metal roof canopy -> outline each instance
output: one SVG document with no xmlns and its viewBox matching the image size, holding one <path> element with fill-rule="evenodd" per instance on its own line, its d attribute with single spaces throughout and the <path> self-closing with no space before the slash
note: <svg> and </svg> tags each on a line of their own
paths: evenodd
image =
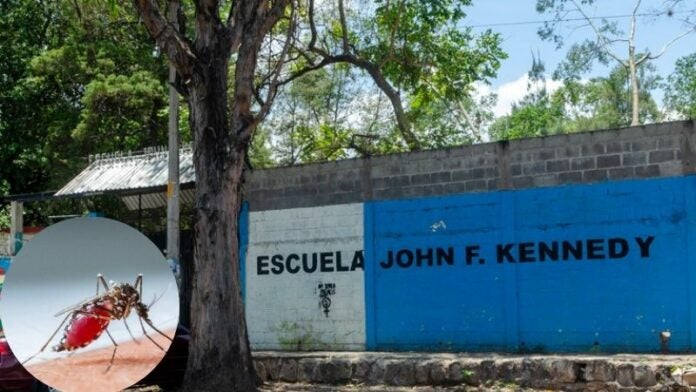
<svg viewBox="0 0 696 392">
<path fill-rule="evenodd" d="M 147 154 L 128 156 L 119 156 L 97 159 L 90 162 L 89 166 L 62 188 L 56 192 L 46 192 L 27 194 L 10 195 L 2 200 L 27 202 L 109 195 L 119 196 L 129 210 L 147 209 L 165 207 L 167 202 L 166 196 L 168 177 L 168 153 L 165 151 Z M 195 197 L 194 183 L 195 179 L 191 148 L 185 148 L 180 151 L 180 167 L 181 201 L 185 203 L 192 203 Z"/>
</svg>

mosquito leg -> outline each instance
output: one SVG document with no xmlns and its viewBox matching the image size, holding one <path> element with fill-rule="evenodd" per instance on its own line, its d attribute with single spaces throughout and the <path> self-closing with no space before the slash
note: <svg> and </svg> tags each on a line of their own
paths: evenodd
<svg viewBox="0 0 696 392">
<path fill-rule="evenodd" d="M 142 301 L 142 286 L 143 276 L 142 274 L 138 274 L 134 284 L 134 288 L 139 291 L 140 300 Z"/>
<path fill-rule="evenodd" d="M 125 318 L 124 317 L 123 321 L 126 328 L 129 334 L 133 340 L 136 344 L 140 344 L 140 342 L 135 338 L 130 329 L 128 324 L 127 323 Z"/>
<path fill-rule="evenodd" d="M 68 313 L 61 323 L 59 325 L 46 342 L 37 353 L 31 356 L 22 362 L 22 366 L 23 365 L 28 362 L 35 357 L 40 353 L 43 352 L 48 345 L 68 319 L 69 318 L 74 314 L 72 313 Z"/>
<path fill-rule="evenodd" d="M 140 317 L 139 316 L 139 321 L 143 332 L 146 337 L 154 344 L 163 351 L 165 351 L 164 348 L 151 337 L 148 335 L 144 327 L 142 320 L 144 318 Z"/>
<path fill-rule="evenodd" d="M 106 332 L 112 342 L 114 346 L 114 347 L 110 361 L 110 363 L 104 373 L 108 372 L 109 370 L 112 366 L 113 365 L 116 352 L 118 345 L 108 330 L 109 329 L 105 329 Z"/>
<path fill-rule="evenodd" d="M 109 292 L 109 287 L 102 274 L 100 273 L 101 274 L 97 274 L 97 279 L 96 290 L 97 288 L 96 294 L 99 295 L 99 288 L 100 282 L 103 286 L 105 291 Z"/>
<path fill-rule="evenodd" d="M 169 336 L 165 334 L 157 328 L 156 328 L 152 322 L 149 318 L 145 318 L 146 323 L 154 330 L 161 335 L 171 341 L 174 341 Z"/>
</svg>

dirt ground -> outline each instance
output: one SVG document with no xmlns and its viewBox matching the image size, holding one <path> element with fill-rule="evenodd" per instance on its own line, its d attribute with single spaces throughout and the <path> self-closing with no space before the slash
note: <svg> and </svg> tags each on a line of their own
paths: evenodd
<svg viewBox="0 0 696 392">
<path fill-rule="evenodd" d="M 44 383 L 63 392 L 80 392 L 84 391 L 105 392 L 113 392 L 122 390 L 137 382 L 147 375 L 159 362 L 165 353 L 144 337 L 136 342 L 132 341 L 120 343 L 117 350 L 113 366 L 106 373 L 113 350 L 111 347 L 83 352 L 78 350 L 71 356 L 51 361 L 28 366 L 28 370 Z M 167 339 L 156 333 L 150 336 L 166 349 L 170 343 Z M 174 336 L 174 331 L 163 331 L 169 336 Z"/>
</svg>

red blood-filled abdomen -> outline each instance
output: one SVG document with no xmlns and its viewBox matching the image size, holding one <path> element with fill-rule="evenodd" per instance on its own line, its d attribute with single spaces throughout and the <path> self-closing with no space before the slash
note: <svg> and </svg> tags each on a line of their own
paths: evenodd
<svg viewBox="0 0 696 392">
<path fill-rule="evenodd" d="M 71 321 L 67 332 L 66 332 L 64 348 L 67 349 L 83 347 L 87 345 L 99 337 L 104 330 L 108 325 L 110 320 L 110 316 L 107 310 L 98 306 L 88 308 L 84 311 L 92 315 L 84 314 L 79 314 Z"/>
</svg>

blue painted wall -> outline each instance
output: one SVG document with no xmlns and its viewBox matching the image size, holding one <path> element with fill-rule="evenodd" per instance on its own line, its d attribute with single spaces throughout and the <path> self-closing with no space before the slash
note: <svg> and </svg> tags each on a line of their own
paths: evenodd
<svg viewBox="0 0 696 392">
<path fill-rule="evenodd" d="M 675 351 L 696 348 L 696 316 L 692 308 L 696 278 L 695 196 L 696 177 L 639 180 L 516 191 L 508 191 L 425 199 L 373 202 L 365 204 L 366 299 L 367 349 L 430 350 L 514 350 L 524 349 L 554 351 L 655 351 L 660 349 L 659 332 L 669 330 L 672 334 L 670 348 Z M 427 266 L 426 259 L 417 267 L 414 259 L 410 267 L 393 266 L 386 268 L 389 250 L 395 256 L 402 249 L 402 264 L 407 266 L 418 248 L 424 256 L 430 248 L 454 249 L 454 265 Z M 583 241 L 583 256 L 564 261 L 540 260 L 539 241 L 551 246 L 555 240 L 560 248 L 562 241 Z M 609 257 L 609 239 L 614 241 L 614 258 Z M 479 246 L 470 250 L 470 265 L 466 257 L 466 246 Z M 496 246 L 509 246 L 510 252 L 498 252 Z M 642 253 L 636 238 L 642 241 L 646 253 Z"/>
</svg>

